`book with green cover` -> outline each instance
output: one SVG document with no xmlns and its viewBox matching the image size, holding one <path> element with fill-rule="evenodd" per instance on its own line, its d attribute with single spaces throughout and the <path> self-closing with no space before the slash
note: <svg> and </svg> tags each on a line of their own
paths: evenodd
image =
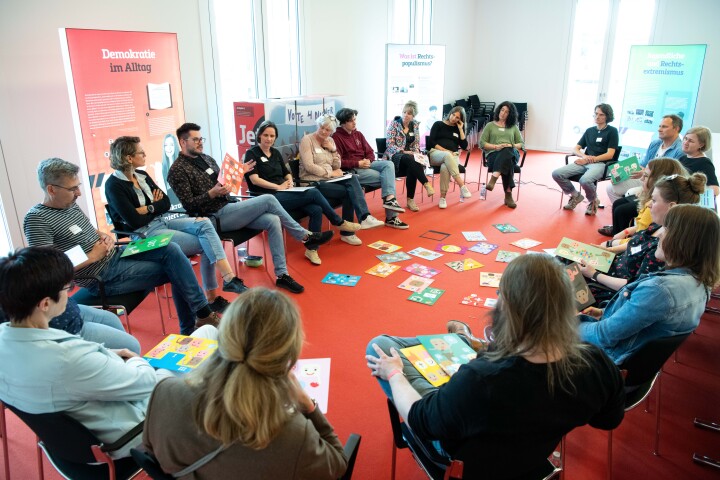
<svg viewBox="0 0 720 480">
<path fill-rule="evenodd" d="M 154 236 L 153 236 L 138 240 L 132 241 L 126 246 L 120 257 L 125 257 L 151 250 L 164 247 L 168 245 L 173 237 L 173 232 L 163 234 Z"/>
<path fill-rule="evenodd" d="M 608 173 L 613 184 L 617 184 L 630 178 L 633 173 L 641 171 L 642 169 L 636 156 L 632 156 L 621 160 L 614 164 L 610 169 Z"/>
<path fill-rule="evenodd" d="M 417 337 L 418 339 L 438 365 L 450 376 L 457 372 L 460 366 L 477 357 L 477 353 L 469 346 L 456 334 L 450 333 L 445 334 L 427 335 L 421 335 Z"/>
<path fill-rule="evenodd" d="M 616 255 L 601 248 L 564 237 L 558 246 L 555 250 L 555 255 L 569 260 L 591 266 L 600 272 L 607 273 Z"/>
</svg>

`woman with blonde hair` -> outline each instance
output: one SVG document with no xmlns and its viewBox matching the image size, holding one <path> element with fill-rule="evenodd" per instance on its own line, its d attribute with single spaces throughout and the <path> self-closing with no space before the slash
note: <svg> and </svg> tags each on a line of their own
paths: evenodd
<svg viewBox="0 0 720 480">
<path fill-rule="evenodd" d="M 459 148 L 466 149 L 468 144 L 465 134 L 466 113 L 463 107 L 458 106 L 451 109 L 446 118 L 442 121 L 435 122 L 431 129 L 427 145 L 429 160 L 431 165 L 440 167 L 440 193 L 439 208 L 443 209 L 447 207 L 446 195 L 448 190 L 451 177 L 460 188 L 462 197 L 470 198 L 471 194 L 464 182 L 459 170 Z"/>
<path fill-rule="evenodd" d="M 711 148 L 711 141 L 712 135 L 709 129 L 703 126 L 696 126 L 689 129 L 683 138 L 682 145 L 682 151 L 685 154 L 678 159 L 688 171 L 704 173 L 708 179 L 707 185 L 713 190 L 715 197 L 720 193 L 720 189 L 714 165 L 711 159 L 706 156 L 705 152 Z"/>
<path fill-rule="evenodd" d="M 380 336 L 370 341 L 366 353 L 367 365 L 416 437 L 425 441 L 440 441 L 435 446 L 440 453 L 464 461 L 464 478 L 542 478 L 547 472 L 547 459 L 564 434 L 579 426 L 587 424 L 604 429 L 614 429 L 623 418 L 624 390 L 620 373 L 607 356 L 598 348 L 580 343 L 570 281 L 561 264 L 547 255 L 526 255 L 513 260 L 506 269 L 500 282 L 497 308 L 493 314 L 493 339 L 488 350 L 461 367 L 447 383 L 437 388 L 432 386 L 398 350 L 419 344 L 418 339 Z M 466 336 L 471 335 L 466 325 L 451 320 L 447 330 Z"/>
<path fill-rule="evenodd" d="M 193 472 L 193 478 L 200 480 L 228 477 L 229 472 L 241 473 L 244 479 L 282 478 L 335 479 L 343 474 L 348 465 L 342 447 L 332 428 L 313 400 L 304 392 L 290 370 L 299 357 L 304 339 L 301 320 L 297 307 L 282 293 L 262 288 L 254 288 L 239 296 L 226 311 L 219 326 L 218 351 L 197 369 L 183 378 L 168 379 L 158 384 L 150 400 L 143 438 L 144 445 L 157 459 L 165 472 L 178 473 L 207 454 L 214 453 L 214 458 Z"/>
</svg>

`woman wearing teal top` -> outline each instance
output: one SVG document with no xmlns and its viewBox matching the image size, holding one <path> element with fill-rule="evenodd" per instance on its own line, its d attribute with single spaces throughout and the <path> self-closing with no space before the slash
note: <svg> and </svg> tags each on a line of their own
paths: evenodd
<svg viewBox="0 0 720 480">
<path fill-rule="evenodd" d="M 498 178 L 502 177 L 503 189 L 505 193 L 505 204 L 510 208 L 517 208 L 512 196 L 512 190 L 515 185 L 513 178 L 514 171 L 519 155 L 518 150 L 524 148 L 524 141 L 517 125 L 518 115 L 517 110 L 513 103 L 506 101 L 499 104 L 494 113 L 494 121 L 484 127 L 480 142 L 481 147 L 486 151 L 488 167 L 492 174 L 491 178 L 487 185 L 487 190 L 492 191 Z"/>
</svg>

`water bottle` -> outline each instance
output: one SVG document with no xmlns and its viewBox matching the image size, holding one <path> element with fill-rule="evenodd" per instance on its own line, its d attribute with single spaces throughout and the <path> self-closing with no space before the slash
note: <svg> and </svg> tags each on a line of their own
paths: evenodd
<svg viewBox="0 0 720 480">
<path fill-rule="evenodd" d="M 487 192 L 486 185 L 485 183 L 481 183 L 480 196 L 482 199 L 486 199 Z"/>
<path fill-rule="evenodd" d="M 245 263 L 245 262 L 247 255 L 247 245 L 248 244 L 244 243 L 237 247 L 237 255 L 239 259 L 240 263 Z"/>
</svg>

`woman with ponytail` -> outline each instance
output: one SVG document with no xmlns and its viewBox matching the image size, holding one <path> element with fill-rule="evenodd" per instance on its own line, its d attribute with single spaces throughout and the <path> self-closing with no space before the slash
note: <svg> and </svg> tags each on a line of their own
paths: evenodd
<svg viewBox="0 0 720 480">
<path fill-rule="evenodd" d="M 193 470 L 187 478 L 200 479 L 226 478 L 241 474 L 244 479 L 284 478 L 331 479 L 339 478 L 347 468 L 342 446 L 332 428 L 313 400 L 304 392 L 290 370 L 298 359 L 304 339 L 301 320 L 297 308 L 285 295 L 273 290 L 254 288 L 239 296 L 224 313 L 219 328 L 218 351 L 197 369 L 183 378 L 168 379 L 158 384 L 151 399 L 147 414 L 143 440 L 145 447 L 154 454 L 165 472 L 176 473 L 194 464 L 199 459 L 211 453 L 217 453 L 209 462 Z"/>
</svg>

